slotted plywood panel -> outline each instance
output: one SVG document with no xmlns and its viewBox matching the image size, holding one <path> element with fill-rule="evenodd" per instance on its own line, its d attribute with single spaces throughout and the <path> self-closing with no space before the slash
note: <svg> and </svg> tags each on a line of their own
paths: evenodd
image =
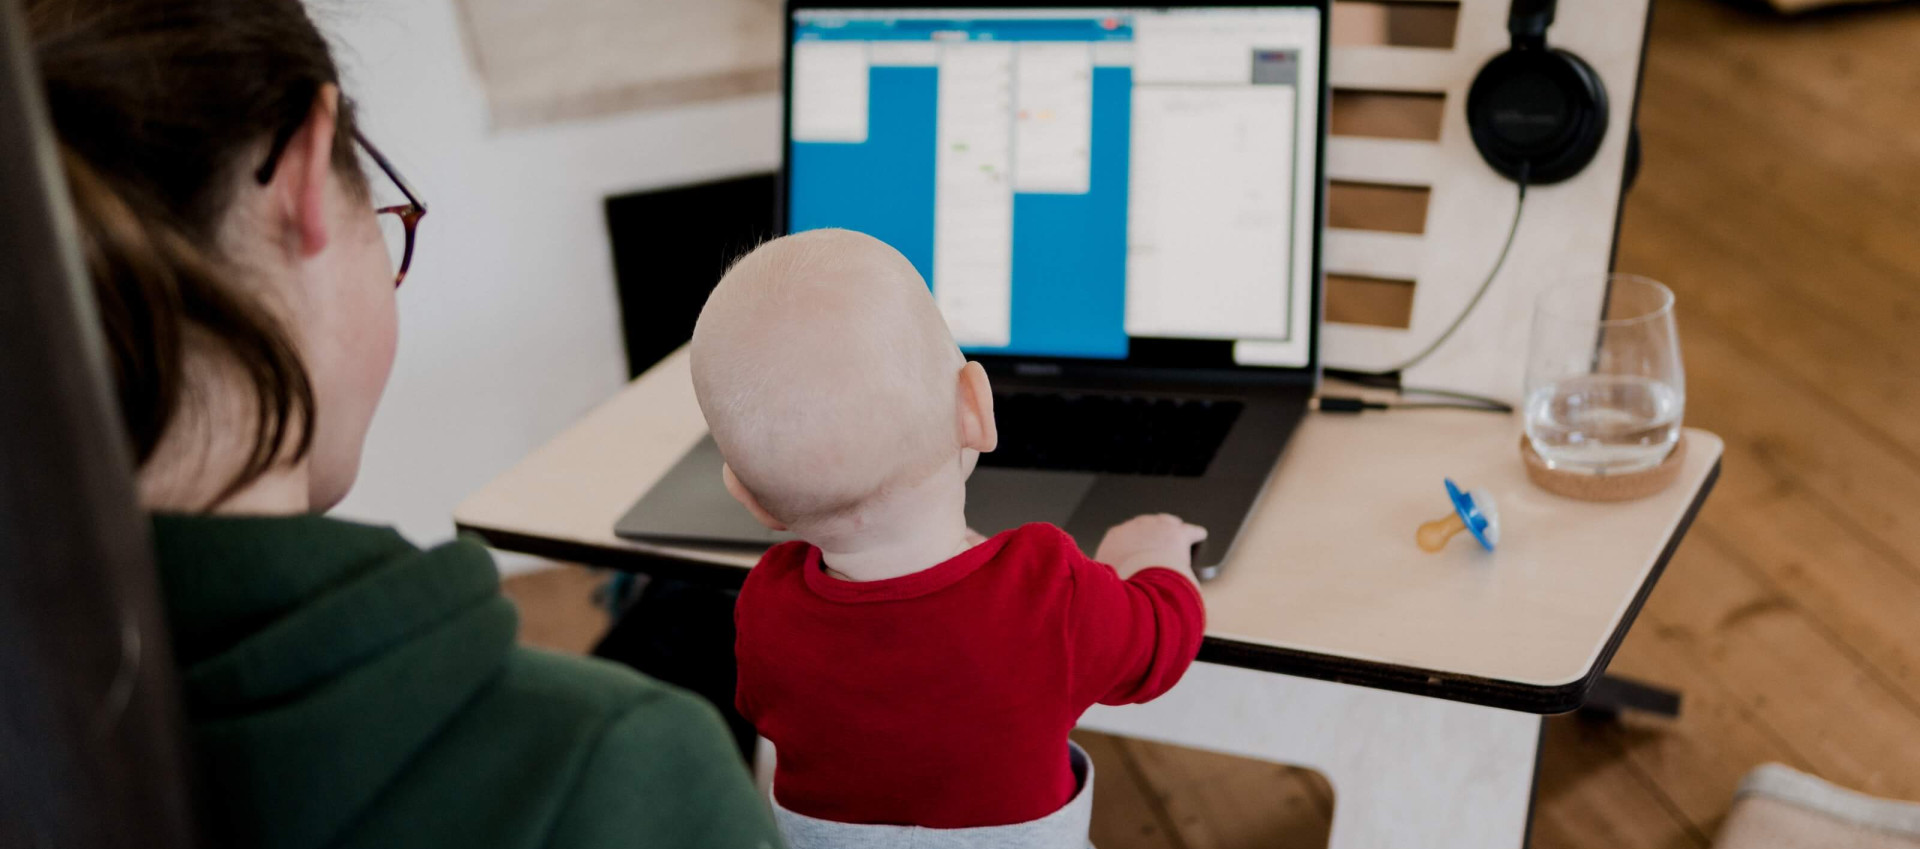
<svg viewBox="0 0 1920 849">
<path fill-rule="evenodd" d="M 1353 32 L 1367 21 L 1366 14 L 1338 13 L 1331 63 L 1330 80 L 1336 90 L 1436 95 L 1444 100 L 1437 139 L 1341 135 L 1330 140 L 1327 169 L 1335 180 L 1430 188 L 1425 231 L 1416 236 L 1396 234 L 1385 254 L 1336 230 L 1327 239 L 1326 271 L 1331 275 L 1412 279 L 1415 283 L 1407 328 L 1330 323 L 1323 342 L 1326 361 L 1334 367 L 1375 371 L 1399 365 L 1439 336 L 1461 311 L 1492 268 L 1513 219 L 1518 187 L 1484 165 L 1471 141 L 1463 107 L 1469 85 L 1486 60 L 1508 48 L 1508 0 L 1464 0 L 1458 3 L 1450 47 L 1396 46 L 1392 25 L 1376 14 L 1377 33 Z M 1636 97 L 1649 0 L 1561 0 L 1549 41 L 1586 59 L 1601 75 L 1610 95 L 1609 132 L 1595 162 L 1571 181 L 1531 189 L 1513 252 L 1484 300 L 1451 341 L 1405 376 L 1408 384 L 1468 390 L 1516 401 L 1521 394 L 1532 305 L 1538 290 L 1572 272 L 1608 269 L 1618 215 L 1628 131 Z M 1352 115 L 1334 122 L 1340 130 Z"/>
</svg>

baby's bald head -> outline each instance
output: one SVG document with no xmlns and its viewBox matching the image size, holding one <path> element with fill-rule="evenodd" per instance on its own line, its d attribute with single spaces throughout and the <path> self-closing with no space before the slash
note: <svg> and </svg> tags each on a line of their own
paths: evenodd
<svg viewBox="0 0 1920 849">
<path fill-rule="evenodd" d="M 963 447 L 956 407 L 963 360 L 922 278 L 906 258 L 876 238 L 845 230 L 813 230 L 768 242 L 741 259 L 722 278 L 700 315 L 690 348 L 696 395 L 715 439 L 736 476 L 770 514 L 789 525 L 846 515 L 892 487 L 915 484 L 942 463 L 955 462 Z"/>
</svg>

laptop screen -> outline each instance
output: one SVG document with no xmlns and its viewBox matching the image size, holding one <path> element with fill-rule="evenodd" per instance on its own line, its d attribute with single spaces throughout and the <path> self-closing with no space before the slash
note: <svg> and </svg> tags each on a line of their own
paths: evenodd
<svg viewBox="0 0 1920 849">
<path fill-rule="evenodd" d="M 925 276 L 960 346 L 970 354 L 1139 361 L 1143 351 L 1205 351 L 1222 365 L 1300 367 L 1312 365 L 1317 297 L 1324 14 L 1313 6 L 1217 8 L 796 9 L 792 12 L 786 210 L 789 231 L 840 226 L 872 234 L 899 249 Z"/>
</svg>

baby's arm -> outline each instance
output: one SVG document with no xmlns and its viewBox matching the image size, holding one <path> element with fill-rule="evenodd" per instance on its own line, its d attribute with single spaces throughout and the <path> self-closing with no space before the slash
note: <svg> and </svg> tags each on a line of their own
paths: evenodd
<svg viewBox="0 0 1920 849">
<path fill-rule="evenodd" d="M 1205 537 L 1205 531 L 1168 515 L 1143 516 L 1110 530 L 1097 552 L 1100 560 L 1090 560 L 1073 551 L 1074 598 L 1069 621 L 1072 664 L 1072 692 L 1079 705 L 1139 703 L 1153 699 L 1175 685 L 1194 660 L 1204 634 L 1205 612 L 1190 566 L 1191 546 Z"/>
</svg>

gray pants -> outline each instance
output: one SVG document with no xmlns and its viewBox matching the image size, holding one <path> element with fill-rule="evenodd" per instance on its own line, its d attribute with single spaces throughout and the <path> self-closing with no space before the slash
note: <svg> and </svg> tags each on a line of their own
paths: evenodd
<svg viewBox="0 0 1920 849">
<path fill-rule="evenodd" d="M 1071 762 L 1079 789 L 1067 805 L 1044 817 L 1023 823 L 1001 826 L 938 829 L 913 826 L 848 824 L 807 817 L 781 807 L 776 798 L 772 800 L 776 823 L 789 849 L 1083 849 L 1092 849 L 1088 839 L 1093 788 L 1093 764 L 1085 751 L 1069 741 Z"/>
</svg>

